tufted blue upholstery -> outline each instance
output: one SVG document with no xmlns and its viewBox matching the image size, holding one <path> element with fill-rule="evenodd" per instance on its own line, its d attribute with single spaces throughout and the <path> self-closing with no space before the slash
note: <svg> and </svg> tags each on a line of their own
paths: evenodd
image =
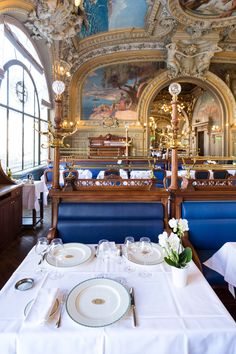
<svg viewBox="0 0 236 354">
<path fill-rule="evenodd" d="M 164 210 L 163 206 L 160 202 L 146 203 L 105 202 L 103 203 L 98 202 L 92 203 L 69 203 L 63 202 L 59 204 L 57 228 L 58 236 L 62 238 L 64 242 L 96 243 L 103 238 L 119 243 L 123 243 L 125 236 L 134 236 L 137 240 L 143 236 L 150 237 L 154 242 L 158 242 L 158 235 L 163 232 L 164 226 Z"/>
<path fill-rule="evenodd" d="M 189 225 L 189 238 L 196 250 L 201 261 L 204 262 L 214 254 L 218 249 L 222 247 L 225 242 L 236 242 L 236 201 L 187 201 L 182 203 L 182 218 L 187 218 Z M 208 281 L 212 284 L 223 284 L 224 280 L 222 276 L 207 267 L 203 266 L 203 272 Z"/>
</svg>

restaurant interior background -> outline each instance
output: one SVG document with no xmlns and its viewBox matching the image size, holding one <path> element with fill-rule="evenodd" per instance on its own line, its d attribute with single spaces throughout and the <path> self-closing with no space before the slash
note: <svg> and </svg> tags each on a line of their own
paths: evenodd
<svg viewBox="0 0 236 354">
<path fill-rule="evenodd" d="M 203 5 L 197 1 L 153 1 L 149 0 L 129 1 L 104 0 L 64 1 L 31 1 L 0 1 L 1 37 L 0 63 L 1 75 L 1 151 L 0 156 L 4 169 L 9 168 L 15 173 L 44 164 L 48 158 L 52 157 L 52 152 L 41 148 L 42 143 L 47 146 L 47 137 L 37 131 L 47 131 L 47 120 L 54 118 L 54 94 L 51 88 L 53 80 L 62 80 L 65 84 L 65 90 L 63 94 L 63 110 L 64 128 L 68 130 L 76 128 L 77 132 L 65 140 L 71 147 L 61 149 L 61 155 L 81 157 L 90 157 L 89 138 L 110 134 L 122 137 L 130 136 L 129 156 L 149 156 L 157 151 L 166 151 L 171 133 L 171 96 L 168 91 L 169 84 L 173 81 L 179 82 L 182 87 L 178 105 L 179 117 L 179 139 L 186 155 L 229 156 L 236 155 L 236 109 L 235 104 L 236 86 L 235 57 L 236 34 L 235 29 L 235 6 L 233 0 L 226 3 L 222 1 L 205 1 Z M 13 127 L 22 132 L 22 138 L 17 142 Z M 34 96 L 37 103 L 34 107 L 30 107 Z M 20 66 L 25 74 L 21 77 Z M 33 130 L 34 138 L 29 137 Z M 9 97 L 7 102 L 7 89 Z"/>
<path fill-rule="evenodd" d="M 222 283 L 211 283 L 203 271 L 203 263 L 225 243 L 234 243 L 236 195 L 235 190 L 236 168 L 236 0 L 1 0 L 0 5 L 0 207 L 0 260 L 1 316 L 7 316 L 8 330 L 1 321 L 0 336 L 11 349 L 19 344 L 9 336 L 18 336 L 18 326 L 23 324 L 19 332 L 26 340 L 24 345 L 33 347 L 41 329 L 25 331 L 22 307 L 14 298 L 18 294 L 12 283 L 22 270 L 29 275 L 44 261 L 42 254 L 39 262 L 33 248 L 41 236 L 47 236 L 49 241 L 57 235 L 66 235 L 66 243 L 96 244 L 104 237 L 121 245 L 124 241 L 124 227 L 131 228 L 136 242 L 145 226 L 149 237 L 157 240 L 156 226 L 162 230 L 168 228 L 168 222 L 171 217 L 188 219 L 192 228 L 188 235 L 196 234 L 206 249 L 197 249 L 206 253 L 199 266 L 193 251 L 192 272 L 183 297 L 169 280 L 172 273 L 166 264 L 156 264 L 158 276 L 151 279 L 158 283 L 155 291 L 149 291 L 153 285 L 135 287 L 139 325 L 134 333 L 138 338 L 147 321 L 147 329 L 142 339 L 149 340 L 147 334 L 163 337 L 173 332 L 182 335 L 184 348 L 189 352 L 188 335 L 196 342 L 196 353 L 200 342 L 208 349 L 213 346 L 221 353 L 221 348 L 213 338 L 223 338 L 221 344 L 226 349 L 233 347 L 230 335 L 234 339 L 236 312 L 235 299 L 228 290 L 228 285 L 235 286 L 215 271 Z M 37 342 L 44 344 L 44 338 L 53 338 L 53 343 L 62 353 L 63 341 L 72 347 L 85 344 L 86 349 L 96 351 L 97 347 L 83 340 L 85 331 L 71 330 L 74 324 L 64 311 L 61 297 L 59 309 L 63 331 L 68 320 L 67 337 L 47 336 Z M 101 353 L 115 333 L 124 334 L 127 323 L 127 343 L 139 346 L 139 341 L 130 339 L 129 317 L 98 335 Z M 41 185 L 26 215 L 22 211 L 23 192 Z M 165 304 L 166 298 L 158 281 L 162 267 L 171 290 L 165 293 L 174 298 L 165 306 L 160 305 L 156 293 Z M 175 307 L 173 329 L 169 332 L 169 319 L 165 312 L 173 301 Z M 101 277 L 93 268 L 99 260 L 94 246 L 90 276 Z M 81 281 L 88 268 L 85 262 L 76 275 L 72 282 Z M 116 266 L 123 272 L 123 264 L 130 259 L 123 257 L 121 246 Z M 139 278 L 138 269 L 135 273 L 125 274 L 130 288 L 135 277 Z M 14 305 L 5 311 L 8 288 Z M 196 173 L 208 168 L 207 178 L 197 180 Z M 157 317 L 152 324 L 155 308 L 163 310 L 162 318 Z M 63 285 L 68 290 L 72 288 L 69 277 L 64 276 Z M 12 328 L 12 318 L 8 319 L 9 313 L 16 317 L 16 333 Z M 146 295 L 153 295 L 152 309 L 148 308 Z M 212 165 L 219 172 L 225 172 L 223 177 L 215 177 Z M 103 172 L 103 177 L 91 177 L 93 168 L 98 173 Z M 140 304 L 150 311 L 140 316 Z M 112 178 L 105 176 L 105 168 L 112 170 Z M 71 172 L 83 173 L 87 169 L 81 180 Z M 154 173 L 162 172 L 161 185 Z M 151 353 L 155 353 L 157 345 L 155 336 Z M 46 187 L 47 172 L 51 173 L 51 179 Z M 29 216 L 30 228 L 22 222 Z M 228 310 L 229 315 L 218 299 L 215 292 Z M 126 174 L 124 180 L 120 174 L 121 168 Z M 212 344 L 208 348 L 206 332 Z M 164 317 L 168 330 L 161 324 Z M 61 290 L 62 284 L 59 278 L 56 281 Z M 173 342 L 166 339 L 165 344 L 171 346 Z M 53 277 L 47 284 L 55 285 Z M 143 177 L 137 174 L 142 167 Z M 180 347 L 173 344 L 177 353 Z M 188 329 L 188 319 L 193 322 Z M 113 346 L 119 353 L 119 345 Z M 169 185 L 163 183 L 169 179 Z"/>
</svg>

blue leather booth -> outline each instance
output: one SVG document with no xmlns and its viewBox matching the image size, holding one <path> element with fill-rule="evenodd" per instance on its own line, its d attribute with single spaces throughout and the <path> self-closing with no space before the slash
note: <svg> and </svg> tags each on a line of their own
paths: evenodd
<svg viewBox="0 0 236 354">
<path fill-rule="evenodd" d="M 123 243 L 125 236 L 133 236 L 137 240 L 144 236 L 150 237 L 153 242 L 158 242 L 158 235 L 164 231 L 164 208 L 162 203 L 158 202 L 76 202 L 61 202 L 58 207 L 57 236 L 62 238 L 63 242 L 97 243 L 101 239 L 106 239 L 119 243 Z"/>
<path fill-rule="evenodd" d="M 236 201 L 225 201 L 221 200 L 219 201 L 186 201 L 182 203 L 182 218 L 188 219 L 189 227 L 189 239 L 197 252 L 201 263 L 205 261 L 209 258 L 226 242 L 236 242 Z M 218 285 L 225 284 L 223 277 L 218 273 L 203 265 L 203 274 L 211 285 Z"/>
</svg>

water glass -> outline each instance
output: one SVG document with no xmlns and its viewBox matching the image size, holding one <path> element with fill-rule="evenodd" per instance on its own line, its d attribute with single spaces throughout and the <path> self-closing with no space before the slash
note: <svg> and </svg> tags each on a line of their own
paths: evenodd
<svg viewBox="0 0 236 354">
<path fill-rule="evenodd" d="M 141 237 L 139 242 L 139 246 L 141 253 L 143 257 L 143 264 L 146 268 L 149 257 L 152 255 L 153 251 L 153 247 L 150 238 L 146 237 Z M 149 278 L 153 275 L 146 269 L 144 269 L 138 274 L 142 277 L 147 278 Z"/>
<path fill-rule="evenodd" d="M 56 238 L 52 240 L 49 247 L 48 256 L 52 263 L 55 267 L 59 267 L 62 263 L 64 259 L 64 247 L 62 239 L 58 238 Z M 54 279 L 59 278 L 62 276 L 62 273 L 61 273 L 56 270 L 51 272 L 50 273 L 50 278 Z"/>
<path fill-rule="evenodd" d="M 98 243 L 98 245 L 96 254 L 97 258 L 102 260 L 103 266 L 104 269 L 102 274 L 99 276 L 104 277 L 105 277 L 107 270 L 108 261 L 110 256 L 110 245 L 109 241 L 105 239 L 101 239 Z"/>
<path fill-rule="evenodd" d="M 136 246 L 135 242 L 134 237 L 130 236 L 126 236 L 128 237 L 125 237 L 124 246 L 124 250 L 123 248 L 124 254 L 127 260 L 129 260 L 135 252 L 136 250 Z M 129 264 L 124 268 L 125 271 L 130 273 L 135 271 L 136 269 L 133 265 Z"/>
<path fill-rule="evenodd" d="M 48 250 L 49 244 L 48 239 L 45 237 L 39 237 L 35 246 L 35 250 L 36 254 L 40 256 L 40 259 L 38 263 L 39 269 L 35 272 L 40 272 L 42 273 L 44 269 L 43 266 L 44 257 Z"/>
</svg>

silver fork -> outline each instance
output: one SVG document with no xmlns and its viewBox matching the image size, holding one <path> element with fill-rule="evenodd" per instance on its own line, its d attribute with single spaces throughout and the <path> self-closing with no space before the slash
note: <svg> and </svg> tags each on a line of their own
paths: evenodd
<svg viewBox="0 0 236 354">
<path fill-rule="evenodd" d="M 67 295 L 68 294 L 64 293 L 61 299 L 61 300 L 58 312 L 58 317 L 56 322 L 55 325 L 56 328 L 59 328 L 61 324 L 61 319 L 63 307 L 66 301 Z"/>
</svg>

